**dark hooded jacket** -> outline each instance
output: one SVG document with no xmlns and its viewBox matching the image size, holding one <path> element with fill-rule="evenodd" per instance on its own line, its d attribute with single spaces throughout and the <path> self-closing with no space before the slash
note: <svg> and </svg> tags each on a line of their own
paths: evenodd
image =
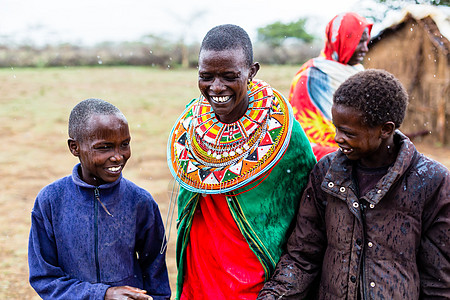
<svg viewBox="0 0 450 300">
<path fill-rule="evenodd" d="M 295 228 L 288 242 L 287 250 L 280 260 L 273 276 L 264 286 L 258 299 L 302 299 L 312 294 L 319 299 L 400 299 L 450 299 L 450 174 L 447 168 L 417 152 L 413 144 L 401 133 L 397 132 L 394 139 L 401 147 L 396 160 L 375 187 L 359 198 L 352 174 L 353 162 L 338 150 L 319 161 L 313 170 L 302 198 Z"/>
</svg>

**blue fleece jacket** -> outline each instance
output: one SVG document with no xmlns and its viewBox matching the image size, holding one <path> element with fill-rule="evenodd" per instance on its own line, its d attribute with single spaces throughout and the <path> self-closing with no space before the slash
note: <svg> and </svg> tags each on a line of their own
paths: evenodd
<svg viewBox="0 0 450 300">
<path fill-rule="evenodd" d="M 127 285 L 144 289 L 155 299 L 168 299 L 171 295 L 164 253 L 160 253 L 161 246 L 165 238 L 163 225 L 158 206 L 149 193 L 122 176 L 114 182 L 96 187 L 83 182 L 78 173 L 81 164 L 76 164 L 71 175 L 60 179 L 42 189 L 38 195 L 32 212 L 28 259 L 31 285 L 43 299 L 104 299 L 105 293 L 109 287 Z"/>
</svg>

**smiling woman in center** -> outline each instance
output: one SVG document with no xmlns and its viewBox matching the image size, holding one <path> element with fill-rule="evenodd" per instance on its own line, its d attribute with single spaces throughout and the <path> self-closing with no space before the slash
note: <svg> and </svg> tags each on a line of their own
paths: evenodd
<svg viewBox="0 0 450 300">
<path fill-rule="evenodd" d="M 247 34 L 241 27 L 227 24 L 215 27 L 206 34 L 199 53 L 198 84 L 201 95 L 190 103 L 176 122 L 169 138 L 168 149 L 168 163 L 173 176 L 181 185 L 178 197 L 178 232 L 177 251 L 178 273 L 176 299 L 255 299 L 265 280 L 270 277 L 279 258 L 286 240 L 286 234 L 298 207 L 298 202 L 315 159 L 305 134 L 293 115 L 292 108 L 282 95 L 263 81 L 254 79 L 261 65 L 253 60 L 252 44 Z"/>
</svg>

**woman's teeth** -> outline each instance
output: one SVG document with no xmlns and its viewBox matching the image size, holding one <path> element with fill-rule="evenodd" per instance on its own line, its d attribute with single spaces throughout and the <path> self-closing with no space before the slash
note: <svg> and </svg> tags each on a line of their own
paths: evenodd
<svg viewBox="0 0 450 300">
<path fill-rule="evenodd" d="M 113 172 L 116 172 L 120 170 L 121 167 L 119 166 L 117 167 L 111 167 L 107 169 L 111 171 Z"/>
<path fill-rule="evenodd" d="M 231 97 L 232 96 L 229 96 L 225 97 L 211 97 L 213 101 L 218 102 L 224 102 L 228 101 Z"/>
</svg>

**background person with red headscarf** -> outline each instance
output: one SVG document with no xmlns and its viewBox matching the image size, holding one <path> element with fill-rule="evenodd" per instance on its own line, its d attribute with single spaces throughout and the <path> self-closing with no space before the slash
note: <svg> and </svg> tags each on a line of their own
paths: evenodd
<svg viewBox="0 0 450 300">
<path fill-rule="evenodd" d="M 331 110 L 333 93 L 348 77 L 365 69 L 361 64 L 368 50 L 367 46 L 372 26 L 365 18 L 355 13 L 349 12 L 337 15 L 327 24 L 325 46 L 319 57 L 308 60 L 300 69 L 294 78 L 291 85 L 289 99 L 294 111 L 295 118 L 299 121 L 311 144 L 314 154 L 319 161 L 324 155 L 339 149 L 334 140 L 335 129 L 331 121 Z"/>
</svg>

